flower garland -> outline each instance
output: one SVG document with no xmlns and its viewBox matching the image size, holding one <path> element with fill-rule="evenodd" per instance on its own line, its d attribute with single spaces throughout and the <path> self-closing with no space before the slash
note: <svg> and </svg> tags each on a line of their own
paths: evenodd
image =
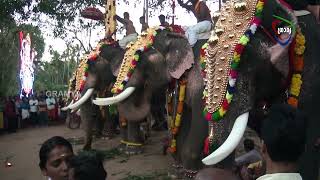
<svg viewBox="0 0 320 180">
<path fill-rule="evenodd" d="M 230 68 L 229 75 L 228 79 L 229 79 L 226 91 L 225 99 L 223 101 L 221 107 L 214 112 L 213 113 L 209 112 L 207 107 L 204 108 L 203 113 L 206 120 L 210 122 L 213 121 L 218 122 L 223 118 L 227 111 L 232 100 L 235 91 L 235 87 L 238 73 L 237 71 L 241 58 L 241 56 L 245 47 L 249 42 L 251 37 L 256 33 L 257 27 L 261 24 L 261 20 L 264 4 L 264 0 L 259 0 L 256 7 L 255 15 L 250 23 L 250 27 L 245 31 L 244 35 L 240 37 L 239 43 L 235 45 L 233 57 Z M 202 48 L 200 54 L 200 61 L 201 73 L 204 79 L 206 78 L 206 74 L 205 70 L 206 64 L 206 50 L 208 46 L 207 42 Z M 205 89 L 204 92 L 204 98 L 206 98 L 208 93 Z M 205 144 L 209 144 L 209 137 L 205 140 Z M 208 152 L 208 148 L 211 148 L 205 145 L 205 152 Z"/>
<path fill-rule="evenodd" d="M 293 62 L 293 71 L 294 71 L 292 75 L 291 82 L 289 90 L 289 96 L 287 102 L 290 106 L 297 107 L 298 105 L 298 99 L 300 94 L 302 82 L 302 76 L 301 74 L 303 70 L 304 66 L 304 60 L 305 42 L 305 38 L 303 34 L 302 33 L 300 27 L 299 29 L 298 27 L 296 36 L 294 42 L 293 40 L 294 46 L 293 44 L 295 55 Z"/>
<path fill-rule="evenodd" d="M 185 79 L 181 79 L 180 81 L 179 79 L 179 96 L 178 101 L 179 99 L 176 109 L 176 114 L 175 118 L 172 118 L 173 112 L 173 105 L 172 96 L 169 96 L 168 101 L 168 119 L 170 123 L 171 139 L 170 146 L 167 150 L 171 153 L 175 153 L 177 149 L 176 148 L 176 135 L 178 134 L 179 128 L 181 124 L 181 119 L 183 111 L 184 102 L 185 98 L 186 85 L 187 81 Z"/>
<path fill-rule="evenodd" d="M 149 50 L 152 46 L 154 42 L 155 36 L 157 35 L 157 31 L 160 29 L 164 29 L 164 27 L 158 26 L 160 27 L 150 28 L 143 32 L 134 43 L 131 43 L 127 45 L 127 49 L 125 54 L 124 57 L 117 80 L 112 89 L 111 92 L 115 94 L 118 94 L 122 92 L 127 82 L 128 82 L 132 75 L 136 67 L 138 62 L 140 59 L 140 54 Z"/>
</svg>

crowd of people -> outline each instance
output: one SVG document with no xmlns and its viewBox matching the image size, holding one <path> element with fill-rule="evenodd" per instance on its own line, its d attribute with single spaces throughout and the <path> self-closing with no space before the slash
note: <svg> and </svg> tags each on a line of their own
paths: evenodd
<svg viewBox="0 0 320 180">
<path fill-rule="evenodd" d="M 24 96 L 20 98 L 19 96 L 15 96 L 1 97 L 0 100 L 0 130 L 6 130 L 9 132 L 16 132 L 17 129 L 21 128 L 41 126 L 44 127 L 48 126 L 49 122 L 55 122 L 64 121 L 66 117 L 65 113 L 59 109 L 65 106 L 64 98 L 60 97 L 47 96 L 42 93 L 39 95 L 35 94 L 29 97 Z"/>
</svg>

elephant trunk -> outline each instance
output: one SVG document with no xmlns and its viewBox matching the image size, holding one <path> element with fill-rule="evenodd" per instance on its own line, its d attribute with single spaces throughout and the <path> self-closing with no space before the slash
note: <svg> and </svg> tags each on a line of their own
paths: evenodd
<svg viewBox="0 0 320 180">
<path fill-rule="evenodd" d="M 207 165 L 211 165 L 216 164 L 223 160 L 233 152 L 240 142 L 242 137 L 243 137 L 248 121 L 249 116 L 249 112 L 246 112 L 238 117 L 235 122 L 231 131 L 227 139 L 226 140 L 218 149 L 202 160 L 203 163 Z"/>
</svg>

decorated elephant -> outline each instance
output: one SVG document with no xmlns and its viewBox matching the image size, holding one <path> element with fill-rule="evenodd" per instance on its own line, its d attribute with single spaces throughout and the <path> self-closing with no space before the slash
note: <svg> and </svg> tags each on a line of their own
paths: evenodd
<svg viewBox="0 0 320 180">
<path fill-rule="evenodd" d="M 301 172 L 304 179 L 316 179 L 318 176 L 319 155 L 317 158 L 318 153 L 314 146 L 314 142 L 319 135 L 318 127 L 319 127 L 317 111 L 314 106 L 313 101 L 317 101 L 320 97 L 316 94 L 320 89 L 320 82 L 314 79 L 311 83 L 309 79 L 316 77 L 320 70 L 318 59 L 320 54 L 317 50 L 320 46 L 320 30 L 315 18 L 308 12 L 304 10 L 307 6 L 307 1 L 293 1 L 289 0 L 285 2 L 281 1 L 265 1 L 261 21 L 265 34 L 269 34 L 270 38 L 275 40 L 276 45 L 270 48 L 271 55 L 270 59 L 275 68 L 282 74 L 283 83 L 277 83 L 279 79 L 276 82 L 272 83 L 264 89 L 258 88 L 260 84 L 267 84 L 265 78 L 258 77 L 258 81 L 250 81 L 255 83 L 255 91 L 249 91 L 254 100 L 250 100 L 243 101 L 243 97 L 248 97 L 244 94 L 238 99 L 236 99 L 242 91 L 243 87 L 239 86 L 239 81 L 236 86 L 238 90 L 234 95 L 233 103 L 230 104 L 229 110 L 223 120 L 229 120 L 230 114 L 233 109 L 235 104 L 241 102 L 247 105 L 249 104 L 250 110 L 255 109 L 255 102 L 259 102 L 264 101 L 263 110 L 267 111 L 268 104 L 282 102 L 290 104 L 305 112 L 309 116 L 307 135 L 307 149 L 301 160 Z M 232 131 L 237 132 L 237 130 L 244 130 L 245 125 L 234 127 L 244 122 L 244 119 L 238 119 L 234 124 L 233 129 L 225 143 L 217 150 L 208 157 L 203 160 L 204 164 L 210 165 L 215 164 L 231 152 L 239 141 L 234 135 Z M 282 17 L 287 24 L 282 26 L 291 27 L 297 34 L 292 33 L 290 38 L 288 38 L 284 41 L 273 31 L 268 24 L 277 22 L 277 18 Z M 242 67 L 246 64 L 242 60 L 250 62 L 252 60 L 245 57 L 248 52 L 248 48 L 258 36 L 259 29 L 256 34 L 246 47 L 241 58 L 241 64 L 238 74 L 238 81 L 243 75 Z M 278 50 L 284 50 L 289 47 L 289 51 L 283 57 Z M 279 12 L 280 7 L 285 10 L 289 16 L 285 16 L 286 13 Z M 271 94 L 262 92 L 272 91 L 277 92 Z M 272 22 L 268 16 L 276 17 Z M 234 142 L 227 148 L 229 140 Z M 207 96 L 207 107 L 210 102 Z M 276 11 L 270 11 L 271 6 Z M 254 121 L 261 120 L 255 117 Z M 207 67 L 208 72 L 211 67 Z M 293 40 L 290 46 L 285 43 L 289 44 Z"/>
<path fill-rule="evenodd" d="M 174 157 L 182 171 L 188 176 L 194 176 L 198 170 L 204 166 L 200 160 L 209 153 L 215 152 L 202 161 L 206 164 L 216 164 L 220 162 L 221 167 L 230 168 L 234 158 L 232 153 L 238 144 L 246 128 L 250 110 L 255 107 L 255 102 L 262 99 L 273 101 L 283 92 L 281 86 L 283 78 L 282 73 L 277 70 L 277 66 L 281 67 L 277 62 L 283 59 L 288 61 L 288 44 L 293 40 L 280 34 L 278 39 L 284 47 L 276 43 L 272 35 L 273 29 L 273 22 L 276 17 L 288 20 L 289 24 L 275 24 L 284 27 L 290 26 L 297 27 L 297 22 L 294 15 L 287 6 L 277 0 L 263 1 L 247 0 L 242 2 L 234 1 L 224 6 L 220 14 L 219 20 L 216 24 L 215 32 L 202 50 L 200 59 L 193 60 L 191 50 L 185 38 L 173 39 L 168 36 L 163 37 L 161 33 L 155 37 L 153 48 L 160 51 L 151 50 L 142 54 L 137 51 L 141 58 L 137 63 L 134 59 L 124 59 L 113 90 L 117 95 L 111 98 L 93 100 L 96 105 L 107 105 L 118 103 L 118 111 L 129 121 L 136 121 L 146 116 L 150 108 L 150 97 L 157 88 L 167 87 L 175 92 L 171 98 L 171 108 L 167 107 L 173 112 L 171 124 L 171 141 L 170 150 L 175 153 Z M 165 48 L 158 44 L 158 39 L 169 43 Z M 295 38 L 296 32 L 301 36 L 300 30 L 292 31 L 291 36 Z M 153 58 L 144 59 L 143 56 L 151 54 Z M 229 136 L 229 128 L 233 123 L 233 127 Z M 280 88 L 269 88 L 274 86 Z"/>
<path fill-rule="evenodd" d="M 115 113 L 110 113 L 111 107 L 99 107 L 91 103 L 90 98 L 93 97 L 102 97 L 109 96 L 110 92 L 109 87 L 115 78 L 112 74 L 109 63 L 96 55 L 97 51 L 95 49 L 90 55 L 86 55 L 80 62 L 78 67 L 70 81 L 69 86 L 70 104 L 66 107 L 62 109 L 65 110 L 71 109 L 71 112 L 74 112 L 80 109 L 80 114 L 82 121 L 82 126 L 85 132 L 85 142 L 84 149 L 91 149 L 92 138 L 93 134 L 93 129 L 96 129 L 98 137 L 103 135 L 103 134 L 109 137 L 115 133 L 116 125 Z M 106 131 L 105 133 L 102 131 Z"/>
</svg>

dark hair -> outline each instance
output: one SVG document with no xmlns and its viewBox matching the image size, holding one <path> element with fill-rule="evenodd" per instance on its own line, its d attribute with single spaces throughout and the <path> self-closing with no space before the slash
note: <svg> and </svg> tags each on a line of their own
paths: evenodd
<svg viewBox="0 0 320 180">
<path fill-rule="evenodd" d="M 78 154 L 78 155 L 71 158 L 70 164 L 70 168 L 73 168 L 74 174 L 74 179 L 77 180 L 90 180 L 88 179 L 97 180 L 105 180 L 107 176 L 107 172 L 105 170 L 103 166 L 103 158 L 96 153 L 83 151 Z"/>
<path fill-rule="evenodd" d="M 39 158 L 40 160 L 39 165 L 40 169 L 45 169 L 45 168 L 48 158 L 49 153 L 57 146 L 64 146 L 68 148 L 72 153 L 73 151 L 73 150 L 72 146 L 69 141 L 68 142 L 65 138 L 58 136 L 54 136 L 44 142 L 41 147 L 39 153 Z"/>
<path fill-rule="evenodd" d="M 128 12 L 124 12 L 124 16 L 128 16 L 129 18 L 129 13 Z"/>
<path fill-rule="evenodd" d="M 246 151 L 250 151 L 254 149 L 254 141 L 250 139 L 245 139 L 244 142 L 244 147 Z"/>
<path fill-rule="evenodd" d="M 305 149 L 306 129 L 306 125 L 307 117 L 299 111 L 289 105 L 285 104 L 275 105 L 271 107 L 267 117 L 263 122 L 261 133 L 263 139 L 267 149 L 267 151 L 272 161 L 279 162 L 296 162 L 304 151 Z"/>
<path fill-rule="evenodd" d="M 165 21 L 165 16 L 162 14 L 158 16 L 159 20 L 161 21 Z"/>
</svg>

